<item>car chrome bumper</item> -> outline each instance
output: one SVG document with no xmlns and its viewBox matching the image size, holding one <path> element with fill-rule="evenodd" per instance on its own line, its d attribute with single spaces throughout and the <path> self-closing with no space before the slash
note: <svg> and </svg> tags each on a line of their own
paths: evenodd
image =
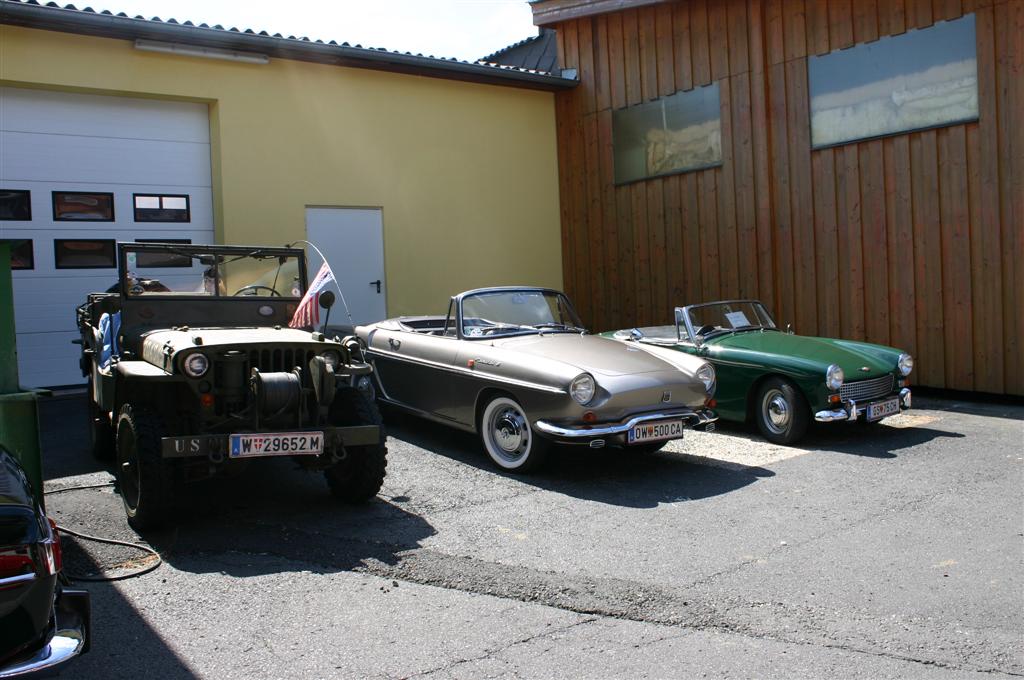
<svg viewBox="0 0 1024 680">
<path fill-rule="evenodd" d="M 88 651 L 90 639 L 89 627 L 90 617 L 90 605 L 89 594 L 85 591 L 64 590 L 60 595 L 57 610 L 57 629 L 49 642 L 40 649 L 28 655 L 14 659 L 4 666 L 0 666 L 0 679 L 14 678 L 43 672 L 47 676 L 74 658 Z"/>
<path fill-rule="evenodd" d="M 818 411 L 815 415 L 815 420 L 819 422 L 831 422 L 838 421 L 855 420 L 866 411 L 866 405 L 860 406 L 853 400 L 849 400 L 844 403 L 842 408 Z M 900 410 L 903 411 L 911 408 L 912 402 L 912 396 L 910 388 L 901 388 L 898 394 Z"/>
<path fill-rule="evenodd" d="M 534 422 L 534 428 L 542 434 L 554 439 L 561 440 L 571 443 L 583 443 L 589 440 L 597 440 L 624 435 L 631 429 L 643 423 L 665 420 L 682 419 L 687 427 L 713 430 L 718 417 L 709 409 L 694 410 L 686 409 L 661 412 L 636 416 L 624 422 L 608 425 L 586 426 L 561 426 L 542 420 Z"/>
</svg>

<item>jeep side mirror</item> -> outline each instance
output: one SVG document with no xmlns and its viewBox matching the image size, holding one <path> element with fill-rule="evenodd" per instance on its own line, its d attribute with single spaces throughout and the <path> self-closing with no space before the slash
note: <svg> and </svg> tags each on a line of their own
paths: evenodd
<svg viewBox="0 0 1024 680">
<path fill-rule="evenodd" d="M 335 302 L 335 295 L 332 291 L 328 290 L 321 292 L 318 298 L 319 304 L 322 308 L 329 310 L 334 304 Z"/>
</svg>

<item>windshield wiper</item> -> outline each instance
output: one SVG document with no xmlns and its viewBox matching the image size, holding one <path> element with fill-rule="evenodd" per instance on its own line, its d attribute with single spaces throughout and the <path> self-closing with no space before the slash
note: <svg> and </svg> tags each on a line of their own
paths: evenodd
<svg viewBox="0 0 1024 680">
<path fill-rule="evenodd" d="M 578 333 L 584 333 L 587 329 L 568 324 L 556 322 L 544 322 L 546 323 L 534 324 L 528 327 L 536 329 L 539 331 L 549 329 Z"/>
</svg>

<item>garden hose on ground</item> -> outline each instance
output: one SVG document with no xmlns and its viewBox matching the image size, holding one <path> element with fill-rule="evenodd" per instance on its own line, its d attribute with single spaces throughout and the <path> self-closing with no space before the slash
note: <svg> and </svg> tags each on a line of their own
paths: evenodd
<svg viewBox="0 0 1024 680">
<path fill-rule="evenodd" d="M 117 576 L 93 576 L 64 573 L 71 581 L 101 582 L 113 582 L 137 577 L 152 572 L 163 564 L 162 558 L 156 550 L 148 546 L 137 543 L 95 536 L 75 531 L 57 524 L 58 531 L 75 537 L 84 540 L 131 548 L 147 553 L 156 558 L 155 562 L 137 571 Z M 48 495 L 65 492 L 108 487 L 114 486 L 114 482 L 106 482 L 104 483 L 66 487 L 45 491 L 43 495 Z"/>
</svg>

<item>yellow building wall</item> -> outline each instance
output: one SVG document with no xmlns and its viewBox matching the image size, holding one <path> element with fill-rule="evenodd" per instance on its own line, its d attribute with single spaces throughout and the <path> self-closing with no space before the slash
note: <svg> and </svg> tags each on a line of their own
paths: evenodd
<svg viewBox="0 0 1024 680">
<path fill-rule="evenodd" d="M 2 25 L 0 29 L 0 84 L 109 94 L 206 101 L 210 106 L 212 162 L 217 239 L 227 243 L 279 245 L 305 236 L 305 206 L 382 207 L 389 315 L 444 312 L 449 295 L 474 287 L 523 283 L 562 288 L 554 99 L 551 93 L 277 59 L 264 66 L 136 51 L 131 42 Z"/>
</svg>

